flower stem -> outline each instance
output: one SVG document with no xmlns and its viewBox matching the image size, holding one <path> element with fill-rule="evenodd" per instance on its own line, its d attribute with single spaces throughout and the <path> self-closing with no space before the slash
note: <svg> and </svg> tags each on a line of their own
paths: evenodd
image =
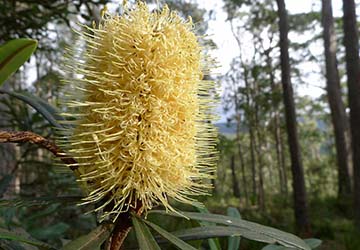
<svg viewBox="0 0 360 250">
<path fill-rule="evenodd" d="M 131 216 L 131 212 L 132 212 L 136 213 L 139 217 L 142 213 L 142 206 L 141 202 L 137 201 L 137 206 L 130 211 L 120 214 L 117 220 L 116 221 L 116 225 L 111 238 L 110 237 L 110 242 L 108 250 L 120 250 L 124 249 L 123 244 L 126 238 L 132 227 Z"/>
</svg>

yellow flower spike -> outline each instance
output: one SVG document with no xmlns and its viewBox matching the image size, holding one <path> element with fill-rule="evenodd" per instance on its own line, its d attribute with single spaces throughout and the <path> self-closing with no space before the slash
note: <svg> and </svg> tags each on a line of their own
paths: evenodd
<svg viewBox="0 0 360 250">
<path fill-rule="evenodd" d="M 190 18 L 186 21 L 166 7 L 158 11 L 150 12 L 146 4 L 139 1 L 134 7 L 125 7 L 122 15 L 109 15 L 104 8 L 101 14 L 102 18 L 99 24 L 93 27 L 83 26 L 84 30 L 79 32 L 80 40 L 69 54 L 65 70 L 74 77 L 65 81 L 66 92 L 62 101 L 66 115 L 75 119 L 67 122 L 74 126 L 63 131 L 61 142 L 65 148 L 79 163 L 78 179 L 87 193 L 82 204 L 96 203 L 95 211 L 104 210 L 100 220 L 107 218 L 116 219 L 118 215 L 141 203 L 144 212 L 162 203 L 166 209 L 173 210 L 168 199 L 199 206 L 202 205 L 192 197 L 206 194 L 211 186 L 208 179 L 213 178 L 217 158 L 216 145 L 217 132 L 211 122 L 216 118 L 213 114 L 215 102 L 210 92 L 214 89 L 214 82 L 203 80 L 203 76 L 212 66 L 204 54 L 204 49 L 199 43 L 199 38 L 193 33 L 193 24 Z"/>
</svg>

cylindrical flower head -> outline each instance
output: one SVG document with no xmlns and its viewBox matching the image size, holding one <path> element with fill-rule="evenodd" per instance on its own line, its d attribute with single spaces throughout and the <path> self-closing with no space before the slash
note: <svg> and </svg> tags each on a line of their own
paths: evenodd
<svg viewBox="0 0 360 250">
<path fill-rule="evenodd" d="M 104 12 L 100 24 L 85 28 L 79 34 L 83 43 L 71 51 L 70 59 L 67 63 L 68 72 L 74 77 L 65 81 L 65 86 L 68 90 L 63 101 L 66 115 L 76 118 L 69 122 L 74 126 L 64 131 L 66 151 L 79 162 L 78 178 L 87 193 L 84 203 L 95 203 L 98 210 L 106 210 L 103 218 L 111 214 L 117 215 L 140 202 L 145 211 L 160 203 L 167 209 L 173 210 L 169 203 L 169 198 L 185 203 L 200 205 L 193 196 L 206 194 L 211 186 L 208 179 L 213 178 L 217 155 L 216 148 L 217 131 L 212 124 L 215 100 L 210 91 L 214 89 L 214 82 L 203 80 L 211 65 L 210 59 L 204 56 L 204 47 L 200 45 L 198 37 L 194 34 L 192 21 L 183 19 L 175 12 L 170 11 L 166 6 L 162 10 L 150 11 L 145 3 L 139 2 L 132 8 L 125 8 L 123 15 L 110 15 Z"/>
</svg>

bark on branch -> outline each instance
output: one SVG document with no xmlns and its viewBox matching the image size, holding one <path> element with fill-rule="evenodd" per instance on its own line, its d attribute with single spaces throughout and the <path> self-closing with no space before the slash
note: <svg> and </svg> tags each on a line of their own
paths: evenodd
<svg viewBox="0 0 360 250">
<path fill-rule="evenodd" d="M 69 156 L 64 152 L 53 142 L 39 135 L 29 131 L 12 132 L 6 131 L 0 131 L 0 143 L 21 143 L 28 142 L 39 145 L 41 147 L 49 151 L 55 155 L 57 157 L 64 163 L 69 166 L 71 170 L 75 171 L 78 167 L 76 160 Z"/>
</svg>

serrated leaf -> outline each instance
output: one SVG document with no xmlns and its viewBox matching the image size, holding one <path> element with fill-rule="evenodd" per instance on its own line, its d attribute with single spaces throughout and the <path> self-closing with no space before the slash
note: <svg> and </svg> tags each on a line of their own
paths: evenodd
<svg viewBox="0 0 360 250">
<path fill-rule="evenodd" d="M 103 224 L 99 226 L 92 231 L 88 234 L 80 237 L 70 242 L 63 247 L 62 250 L 100 250 L 101 245 L 103 244 L 106 239 L 110 236 L 112 231 L 115 225 L 111 224 L 107 223 L 108 224 Z"/>
<path fill-rule="evenodd" d="M 2 94 L 7 94 L 24 102 L 32 107 L 38 112 L 53 126 L 59 128 L 63 128 L 63 126 L 57 122 L 60 120 L 65 120 L 57 113 L 59 113 L 57 109 L 47 102 L 39 97 L 33 95 L 29 92 L 18 93 L 4 90 L 0 90 L 1 95 Z"/>
<path fill-rule="evenodd" d="M 6 43 L 0 47 L 0 85 L 6 80 L 21 66 L 27 61 L 35 50 L 37 46 L 37 41 L 30 39 L 16 39 L 10 41 Z"/>
<path fill-rule="evenodd" d="M 143 222 L 149 226 L 158 233 L 164 238 L 182 250 L 195 250 L 197 249 L 193 247 L 189 244 L 180 239 L 174 235 L 168 232 L 155 224 L 145 220 L 142 220 Z"/>
<path fill-rule="evenodd" d="M 32 245 L 38 248 L 38 249 L 45 250 L 49 249 L 50 250 L 54 250 L 55 248 L 43 242 L 33 239 L 30 237 L 26 235 L 24 235 L 20 233 L 6 230 L 7 229 L 0 228 L 0 239 L 3 239 L 12 240 Z"/>
<path fill-rule="evenodd" d="M 229 236 L 228 239 L 228 250 L 238 250 L 240 246 L 240 239 L 242 239 L 238 236 Z M 228 207 L 227 210 L 227 215 L 231 217 L 241 219 L 241 216 L 237 208 L 232 207 Z"/>
<path fill-rule="evenodd" d="M 322 244 L 322 241 L 319 239 L 314 238 L 310 238 L 308 239 L 304 239 L 305 243 L 311 247 L 311 249 L 316 249 L 318 247 Z"/>
<path fill-rule="evenodd" d="M 290 247 L 297 248 L 305 250 L 312 250 L 303 240 L 296 236 L 289 233 L 284 232 L 280 230 L 244 220 L 230 217 L 222 215 L 210 214 L 205 214 L 190 212 L 182 212 L 183 216 L 187 217 L 191 219 L 212 222 L 229 226 L 242 228 L 244 232 L 248 232 L 248 235 L 253 234 L 253 236 L 259 236 L 258 240 L 263 242 L 270 243 L 278 243 L 285 246 Z M 156 213 L 178 217 L 183 217 L 176 213 L 172 212 L 168 212 L 161 210 L 154 210 L 149 213 Z M 257 240 L 252 238 L 248 237 L 250 239 Z"/>
<path fill-rule="evenodd" d="M 161 250 L 159 246 L 155 240 L 149 229 L 140 219 L 135 216 L 131 217 L 136 234 L 137 239 L 141 250 Z"/>
</svg>

